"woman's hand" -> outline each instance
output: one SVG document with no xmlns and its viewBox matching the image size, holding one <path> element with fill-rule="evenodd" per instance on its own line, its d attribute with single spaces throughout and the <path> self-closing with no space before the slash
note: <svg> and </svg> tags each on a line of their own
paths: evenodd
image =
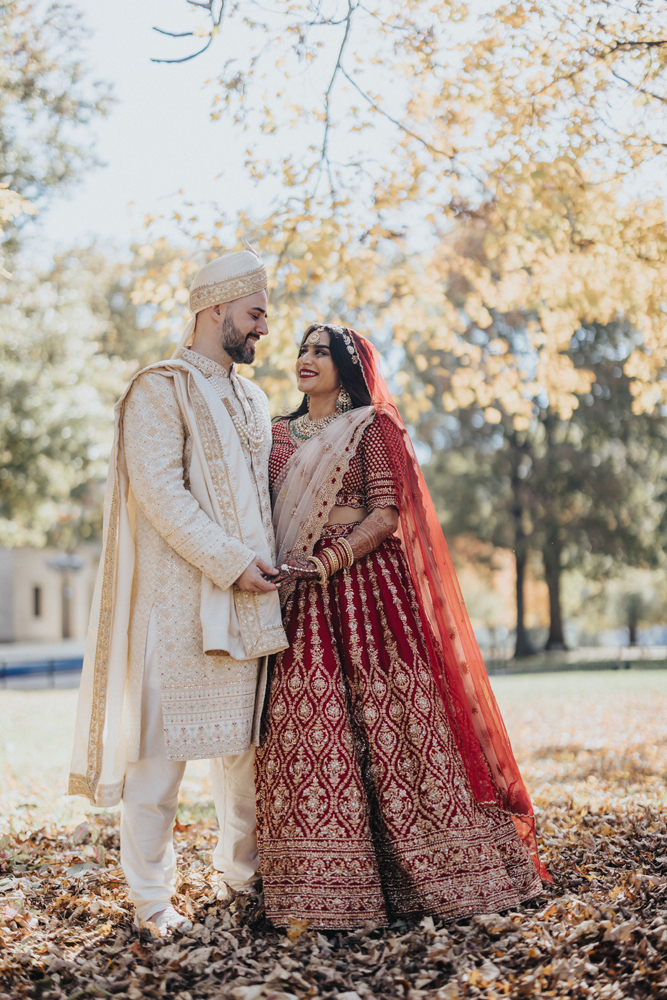
<svg viewBox="0 0 667 1000">
<path fill-rule="evenodd" d="M 314 580 L 319 580 L 317 568 L 311 563 L 305 560 L 289 558 L 279 566 L 278 575 L 272 578 L 272 582 L 279 586 L 301 579 Z"/>
</svg>

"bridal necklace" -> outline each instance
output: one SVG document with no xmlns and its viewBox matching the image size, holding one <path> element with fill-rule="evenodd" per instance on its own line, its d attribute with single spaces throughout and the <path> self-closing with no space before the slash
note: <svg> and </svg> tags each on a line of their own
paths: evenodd
<svg viewBox="0 0 667 1000">
<path fill-rule="evenodd" d="M 290 422 L 289 428 L 293 436 L 300 442 L 306 441 L 317 435 L 327 426 L 332 423 L 338 418 L 339 414 L 335 410 L 332 414 L 316 420 L 311 420 L 308 414 L 304 414 Z"/>
</svg>

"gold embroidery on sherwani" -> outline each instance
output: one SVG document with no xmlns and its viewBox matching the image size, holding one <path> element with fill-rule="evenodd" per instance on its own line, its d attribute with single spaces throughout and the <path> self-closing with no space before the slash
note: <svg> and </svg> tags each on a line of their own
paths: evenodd
<svg viewBox="0 0 667 1000">
<path fill-rule="evenodd" d="M 114 484 L 110 508 L 109 525 L 110 536 L 107 540 L 100 612 L 97 633 L 95 656 L 92 709 L 89 732 L 88 765 L 87 775 L 69 774 L 68 794 L 77 794 L 93 799 L 101 771 L 102 763 L 102 742 L 106 704 L 106 696 L 108 677 L 108 662 L 113 610 L 112 598 L 116 553 L 116 535 L 118 500 L 117 488 Z"/>
<path fill-rule="evenodd" d="M 227 534 L 201 444 L 187 385 L 204 359 L 195 356 L 187 367 L 180 361 L 155 365 L 134 377 L 115 409 L 115 458 L 110 467 L 105 498 L 105 550 L 95 588 L 95 606 L 88 633 L 71 768 L 70 792 L 87 796 L 99 806 L 114 806 L 120 801 L 126 764 L 139 759 L 142 679 L 149 619 L 155 615 L 157 660 L 163 699 L 165 743 L 169 759 L 199 759 L 246 751 L 258 736 L 254 723 L 259 663 L 255 652 L 247 660 L 244 646 L 233 647 L 237 657 L 218 655 L 201 633 L 217 620 L 203 598 L 219 589 L 225 610 L 231 606 L 231 587 L 260 551 L 273 546 L 268 499 L 268 457 L 272 440 L 268 402 L 259 389 L 236 376 L 229 379 L 229 390 L 242 395 L 264 450 L 256 465 L 233 437 L 228 444 L 237 454 L 237 469 L 245 481 L 244 461 L 251 479 L 244 488 L 249 506 L 241 509 L 251 545 Z M 264 639 L 273 639 L 279 616 L 275 600 L 271 627 L 264 630 Z M 223 609 L 220 637 L 225 640 L 226 622 Z M 285 648 L 283 630 L 273 648 Z M 255 494 L 260 501 L 257 511 L 252 503 Z M 224 370 L 214 366 L 216 380 Z"/>
<path fill-rule="evenodd" d="M 166 748 L 169 759 L 198 759 L 242 752 L 248 748 L 251 732 L 258 668 L 257 659 L 250 655 L 247 660 L 204 654 L 200 617 L 201 571 L 172 547 L 172 536 L 179 539 L 179 548 L 193 558 L 199 550 L 207 560 L 208 542 L 199 532 L 189 540 L 177 523 L 172 526 L 177 535 L 163 537 L 139 505 L 137 513 L 137 567 L 130 633 L 130 651 L 128 727 L 135 736 L 135 754 L 138 750 L 138 731 L 132 720 L 134 704 L 139 705 L 146 633 L 151 608 L 155 608 L 157 653 L 160 670 Z M 132 459 L 138 448 L 143 453 L 147 476 L 152 480 L 162 474 L 154 462 L 177 461 L 173 447 L 163 454 L 163 435 L 170 441 L 180 434 L 184 480 L 188 479 L 192 445 L 177 404 L 171 379 L 155 373 L 143 390 L 140 384 L 133 389 L 127 405 L 133 408 L 135 433 L 127 456 Z M 211 431 L 207 408 L 196 416 L 214 481 L 219 490 L 226 477 L 219 464 L 219 445 Z M 231 548 L 228 558 L 230 583 L 246 568 L 247 558 L 237 564 Z M 235 502 L 230 490 L 227 496 L 217 492 L 221 510 L 228 518 Z M 144 485 L 137 477 L 136 460 L 133 464 L 136 487 L 143 498 Z M 232 521 L 225 528 L 231 540 L 239 536 Z M 137 437 L 137 424 L 148 429 L 141 441 Z M 157 442 L 155 461 L 146 451 Z M 243 551 L 248 551 L 240 539 L 233 543 Z M 152 398 L 163 408 L 153 411 Z"/>
<path fill-rule="evenodd" d="M 190 387 L 191 397 L 197 418 L 197 422 L 211 474 L 219 506 L 225 520 L 227 533 L 245 542 L 240 511 L 238 505 L 238 498 L 230 486 L 230 477 L 225 457 L 208 403 L 194 380 Z M 250 657 L 255 656 L 261 640 L 265 641 L 268 633 L 266 624 L 261 617 L 258 596 L 253 592 L 236 590 L 234 598 L 238 617 L 241 624 L 247 651 Z M 274 629 L 276 645 L 279 644 L 282 631 L 282 627 Z M 229 403 L 224 398 L 223 403 Z"/>
</svg>

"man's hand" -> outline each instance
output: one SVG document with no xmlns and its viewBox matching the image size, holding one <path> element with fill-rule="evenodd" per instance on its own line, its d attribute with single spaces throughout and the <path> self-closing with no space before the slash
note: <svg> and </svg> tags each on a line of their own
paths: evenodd
<svg viewBox="0 0 667 1000">
<path fill-rule="evenodd" d="M 269 563 L 258 556 L 246 569 L 235 582 L 236 587 L 244 591 L 248 591 L 258 593 L 265 593 L 277 590 L 277 586 L 271 581 L 266 579 L 265 574 L 268 576 L 277 576 L 278 570 Z"/>
</svg>

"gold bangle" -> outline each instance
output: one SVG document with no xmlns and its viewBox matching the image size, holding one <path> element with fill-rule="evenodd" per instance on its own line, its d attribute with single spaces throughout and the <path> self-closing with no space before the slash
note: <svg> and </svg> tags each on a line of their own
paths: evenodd
<svg viewBox="0 0 667 1000">
<path fill-rule="evenodd" d="M 345 559 L 344 554 L 335 542 L 332 547 L 335 557 L 337 564 L 337 571 L 344 569 Z"/>
<path fill-rule="evenodd" d="M 343 570 L 346 566 L 347 558 L 347 554 L 338 543 L 337 540 L 334 544 L 336 555 L 339 565 L 339 570 Z"/>
<path fill-rule="evenodd" d="M 332 567 L 324 552 L 322 550 L 318 555 L 317 559 L 322 567 L 323 575 L 320 582 L 323 584 L 329 579 L 332 574 Z"/>
<path fill-rule="evenodd" d="M 314 556 L 311 556 L 306 560 L 316 566 L 318 572 L 319 580 L 320 584 L 324 584 L 328 578 L 325 567 L 320 559 Z"/>
<path fill-rule="evenodd" d="M 326 558 L 330 568 L 330 576 L 338 572 L 342 568 L 340 555 L 333 544 L 322 550 L 320 555 Z"/>
<path fill-rule="evenodd" d="M 345 568 L 349 568 L 354 564 L 355 559 L 352 547 L 346 537 L 342 537 L 338 539 L 338 543 L 341 545 L 345 552 L 347 557 L 344 564 Z"/>
</svg>

